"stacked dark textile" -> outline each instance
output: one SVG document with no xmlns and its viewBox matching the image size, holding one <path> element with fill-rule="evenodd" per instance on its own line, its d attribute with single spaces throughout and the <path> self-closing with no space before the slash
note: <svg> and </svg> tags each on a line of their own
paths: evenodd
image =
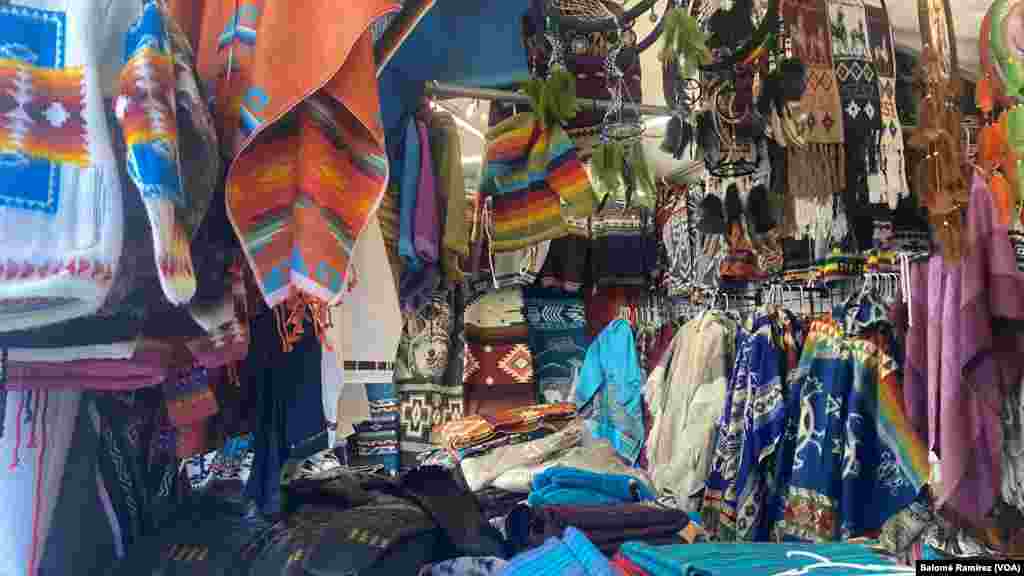
<svg viewBox="0 0 1024 576">
<path fill-rule="evenodd" d="M 284 466 L 281 489 L 286 503 L 286 514 L 272 521 L 256 512 L 237 492 L 227 493 L 213 485 L 194 505 L 181 507 L 173 520 L 158 532 L 147 536 L 130 550 L 130 555 L 106 573 L 112 576 L 146 574 L 179 575 L 249 575 L 254 576 L 303 575 L 322 576 L 415 574 L 423 565 L 461 556 L 506 556 L 500 537 L 487 523 L 476 498 L 460 486 L 448 471 L 434 467 L 423 467 L 397 479 L 381 475 L 322 466 L 325 459 L 314 456 L 318 464 L 310 466 L 301 461 L 291 461 Z"/>
<path fill-rule="evenodd" d="M 523 506 L 518 507 L 510 513 L 506 524 L 511 545 L 517 552 L 542 544 L 549 538 L 560 536 L 569 525 L 581 530 L 605 555 L 613 555 L 622 544 L 628 541 L 639 541 L 651 544 L 677 544 L 682 542 L 679 534 L 690 522 L 685 512 L 651 503 L 628 503 L 609 506 L 545 506 L 534 508 Z"/>
</svg>

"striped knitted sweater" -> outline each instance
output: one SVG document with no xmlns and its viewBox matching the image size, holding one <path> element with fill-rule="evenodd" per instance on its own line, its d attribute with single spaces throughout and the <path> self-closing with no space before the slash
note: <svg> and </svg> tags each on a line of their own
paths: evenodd
<svg viewBox="0 0 1024 576">
<path fill-rule="evenodd" d="M 587 218 L 595 211 L 596 199 L 589 178 L 577 156 L 573 143 L 559 126 L 543 127 L 532 113 L 522 113 L 507 119 L 490 129 L 487 137 L 486 164 L 481 183 L 481 194 L 493 197 L 493 236 L 490 247 L 496 252 L 510 251 L 568 235 L 567 217 Z"/>
</svg>

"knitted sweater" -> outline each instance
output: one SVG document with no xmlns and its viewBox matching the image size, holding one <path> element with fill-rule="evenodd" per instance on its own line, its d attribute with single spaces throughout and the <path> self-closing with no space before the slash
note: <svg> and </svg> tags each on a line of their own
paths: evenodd
<svg viewBox="0 0 1024 576">
<path fill-rule="evenodd" d="M 593 213 L 596 203 L 594 190 L 570 140 L 560 126 L 542 127 L 533 113 L 523 113 L 512 117 L 491 128 L 487 135 L 486 163 L 481 184 L 481 195 L 493 197 L 493 236 L 491 247 L 495 252 L 510 251 L 567 235 L 568 225 L 563 214 L 562 201 L 568 216 L 586 218 Z"/>
</svg>

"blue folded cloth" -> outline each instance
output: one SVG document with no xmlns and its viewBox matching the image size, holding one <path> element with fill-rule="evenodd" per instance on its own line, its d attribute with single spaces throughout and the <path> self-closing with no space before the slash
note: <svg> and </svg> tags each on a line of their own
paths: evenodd
<svg viewBox="0 0 1024 576">
<path fill-rule="evenodd" d="M 830 576 L 862 575 L 870 573 L 881 574 L 898 571 L 899 566 L 862 545 L 846 543 L 801 544 L 737 543 L 718 543 L 653 546 L 638 542 L 627 542 L 620 547 L 619 552 L 651 576 L 745 576 L 751 574 L 777 574 L 821 563 L 833 563 L 841 566 L 820 567 L 808 573 Z M 860 565 L 859 570 L 842 564 Z"/>
<path fill-rule="evenodd" d="M 633 477 L 625 475 L 603 474 L 567 467 L 553 467 L 534 477 L 528 502 L 531 507 L 550 505 L 608 505 L 639 501 L 654 500 L 655 495 L 649 486 Z"/>
<path fill-rule="evenodd" d="M 587 538 L 584 534 L 575 528 L 568 527 L 560 538 L 550 538 L 542 545 L 515 556 L 499 575 L 504 576 L 532 576 L 536 575 L 553 576 L 615 576 L 616 574 L 608 560 Z"/>
</svg>

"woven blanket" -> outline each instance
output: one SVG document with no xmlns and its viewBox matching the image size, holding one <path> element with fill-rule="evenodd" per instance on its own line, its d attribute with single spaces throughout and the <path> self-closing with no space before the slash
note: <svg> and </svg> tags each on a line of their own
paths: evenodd
<svg viewBox="0 0 1024 576">
<path fill-rule="evenodd" d="M 92 314 L 100 308 L 113 282 L 122 248 L 123 198 L 112 139 L 112 127 L 105 111 L 113 95 L 106 89 L 116 86 L 125 42 L 124 33 L 141 12 L 142 3 L 122 0 L 113 3 L 91 0 L 58 4 L 36 0 L 0 5 L 0 43 L 9 48 L 0 63 L 6 96 L 0 110 L 5 119 L 0 129 L 0 266 L 0 331 L 29 329 Z M 109 18 L 97 26 L 96 14 L 109 10 Z"/>
<path fill-rule="evenodd" d="M 542 403 L 572 402 L 575 382 L 583 363 L 583 359 L 586 349 L 586 323 L 584 302 L 582 298 L 557 291 L 534 288 L 524 291 L 527 321 L 529 326 L 529 343 L 533 356 L 533 370 L 537 388 L 538 401 Z"/>
<path fill-rule="evenodd" d="M 504 410 L 528 406 L 536 404 L 536 394 L 533 357 L 532 352 L 526 341 L 518 342 L 480 342 L 467 338 L 464 360 L 463 382 L 467 414 L 481 414 L 493 416 Z"/>
</svg>

